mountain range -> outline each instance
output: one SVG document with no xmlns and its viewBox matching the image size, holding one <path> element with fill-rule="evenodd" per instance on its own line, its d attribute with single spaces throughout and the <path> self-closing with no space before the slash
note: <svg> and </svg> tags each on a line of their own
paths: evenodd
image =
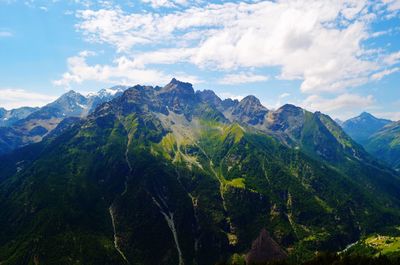
<svg viewBox="0 0 400 265">
<path fill-rule="evenodd" d="M 28 107 L 22 107 L 17 109 L 7 110 L 3 108 L 0 108 L 0 127 L 4 127 L 13 125 L 13 124 L 19 120 L 23 119 L 30 115 L 32 113 L 38 110 L 40 108 Z"/>
<path fill-rule="evenodd" d="M 33 108 L 25 107 L 8 111 L 0 108 L 0 154 L 4 154 L 13 150 L 31 143 L 39 142 L 54 129 L 57 127 L 60 122 L 66 118 L 81 118 L 85 117 L 95 109 L 99 105 L 112 99 L 117 96 L 121 95 L 126 88 L 122 86 L 118 86 L 106 89 L 103 89 L 96 93 L 92 93 L 86 96 L 84 96 L 72 90 L 66 93 L 52 103 L 40 108 Z"/>
<path fill-rule="evenodd" d="M 87 97 L 71 92 L 14 124 L 12 130 L 32 120 L 56 120 L 56 124 L 44 128 L 40 141 L 11 151 L 1 156 L 0 173 L 0 264 L 217 264 L 239 259 L 248 263 L 287 259 L 296 264 L 313 256 L 316 251 L 338 251 L 366 235 L 396 230 L 400 220 L 400 177 L 396 171 L 377 160 L 355 141 L 330 117 L 319 112 L 313 113 L 296 106 L 287 104 L 276 110 L 266 109 L 255 96 L 247 96 L 241 100 L 221 99 L 211 90 L 195 91 L 191 84 L 172 79 L 170 83 L 162 87 L 136 86 L 128 88 L 92 108 L 88 104 Z M 60 122 L 63 113 L 80 118 Z M 59 104 L 64 106 L 57 111 L 49 111 Z"/>
<path fill-rule="evenodd" d="M 378 159 L 381 160 L 391 167 L 397 170 L 400 170 L 400 122 L 394 122 L 390 120 L 376 118 L 370 114 L 365 112 L 354 118 L 352 118 L 346 121 L 341 125 L 346 133 L 365 148 L 368 152 Z"/>
</svg>

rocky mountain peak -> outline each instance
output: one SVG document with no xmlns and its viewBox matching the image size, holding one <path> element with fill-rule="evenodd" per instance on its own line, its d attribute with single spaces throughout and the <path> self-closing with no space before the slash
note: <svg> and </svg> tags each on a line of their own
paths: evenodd
<svg viewBox="0 0 400 265">
<path fill-rule="evenodd" d="M 217 106 L 221 104 L 222 100 L 211 90 L 205 90 L 201 91 L 196 91 L 196 95 L 200 98 L 201 101 L 206 102 L 211 105 L 213 106 Z"/>
<path fill-rule="evenodd" d="M 350 119 L 345 122 L 345 123 L 349 124 L 348 123 L 368 122 L 374 122 L 387 123 L 391 122 L 390 120 L 382 119 L 378 118 L 373 115 L 369 113 L 364 111 L 358 116 Z"/>
<path fill-rule="evenodd" d="M 187 114 L 191 112 L 191 110 L 195 104 L 196 98 L 192 84 L 180 81 L 174 78 L 169 83 L 158 91 L 156 93 L 163 105 L 174 111 L 178 113 L 183 113 Z"/>
<path fill-rule="evenodd" d="M 92 93 L 88 95 L 89 99 L 91 97 L 98 97 L 101 99 L 103 99 L 115 97 L 123 93 L 128 87 L 126 86 L 118 85 L 108 88 L 106 88 L 102 89 L 96 93 Z"/>
<path fill-rule="evenodd" d="M 286 104 L 282 106 L 275 112 L 280 113 L 284 113 L 290 115 L 297 115 L 303 112 L 303 109 L 300 107 L 296 106 L 292 104 Z"/>
<path fill-rule="evenodd" d="M 256 97 L 252 95 L 249 95 L 245 97 L 239 102 L 240 105 L 245 106 L 255 106 L 264 108 L 261 103 L 259 99 Z"/>
<path fill-rule="evenodd" d="M 248 114 L 250 114 L 256 111 L 261 111 L 259 110 L 267 111 L 267 109 L 263 106 L 258 98 L 252 95 L 248 95 L 250 96 L 247 96 L 240 101 L 238 105 L 238 110 L 242 111 Z"/>
<path fill-rule="evenodd" d="M 376 117 L 375 117 L 371 114 L 367 112 L 363 111 L 365 112 L 362 112 L 359 116 L 359 117 L 366 118 L 375 118 L 376 120 Z"/>
<path fill-rule="evenodd" d="M 159 94 L 165 93 L 184 94 L 194 94 L 194 90 L 192 84 L 190 83 L 180 81 L 174 78 L 167 84 L 167 85 L 160 89 Z"/>
<path fill-rule="evenodd" d="M 69 112 L 71 112 L 75 113 L 77 108 L 81 109 L 86 107 L 87 102 L 87 98 L 81 94 L 72 90 L 70 90 L 55 101 L 54 102 L 47 105 L 47 106 L 52 107 L 54 107 L 58 109 L 66 110 Z"/>
<path fill-rule="evenodd" d="M 345 132 L 360 144 L 365 144 L 369 137 L 370 137 L 381 129 L 385 126 L 392 122 L 392 121 L 386 119 L 382 119 L 378 118 L 367 112 L 362 112 L 359 116 L 349 119 L 342 124 L 342 126 Z"/>
<path fill-rule="evenodd" d="M 87 98 L 81 94 L 73 90 L 71 90 L 64 94 L 55 101 L 47 105 L 47 106 L 61 108 L 72 108 L 81 105 L 85 105 L 87 102 Z"/>
<path fill-rule="evenodd" d="M 232 112 L 232 116 L 233 116 L 235 120 L 253 125 L 259 124 L 263 123 L 265 116 L 268 112 L 268 109 L 263 106 L 260 102 L 259 99 L 254 96 L 250 95 L 251 96 L 247 96 L 240 101 L 234 108 Z"/>
<path fill-rule="evenodd" d="M 65 97 L 63 98 L 68 97 L 84 97 L 84 96 L 77 92 L 73 90 L 69 90 L 69 91 L 62 95 L 60 98 Z"/>
<path fill-rule="evenodd" d="M 304 124 L 305 118 L 305 111 L 301 108 L 291 104 L 285 104 L 278 109 L 270 113 L 268 119 L 268 126 L 270 130 L 274 131 L 285 132 L 290 135 L 295 134 L 299 134 Z"/>
<path fill-rule="evenodd" d="M 234 100 L 230 98 L 229 98 L 222 100 L 222 105 L 223 109 L 226 109 L 231 108 L 239 104 L 239 101 L 236 99 Z"/>
</svg>

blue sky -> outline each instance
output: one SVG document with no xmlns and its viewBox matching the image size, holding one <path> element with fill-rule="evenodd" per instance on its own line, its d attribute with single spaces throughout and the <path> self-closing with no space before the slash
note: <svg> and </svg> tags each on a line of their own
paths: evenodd
<svg viewBox="0 0 400 265">
<path fill-rule="evenodd" d="M 365 110 L 382 117 L 400 120 L 400 0 L 382 0 L 378 1 L 358 0 L 315 1 L 309 0 L 247 1 L 160 0 L 114 1 L 66 0 L 39 1 L 0 0 L 0 107 L 11 108 L 27 105 L 43 105 L 71 89 L 84 93 L 119 84 L 130 85 L 141 84 L 164 85 L 173 77 L 194 83 L 195 89 L 212 89 L 222 97 L 241 98 L 249 94 L 256 95 L 266 107 L 273 109 L 285 103 L 292 103 L 313 111 L 319 110 L 342 119 L 356 115 Z"/>
</svg>

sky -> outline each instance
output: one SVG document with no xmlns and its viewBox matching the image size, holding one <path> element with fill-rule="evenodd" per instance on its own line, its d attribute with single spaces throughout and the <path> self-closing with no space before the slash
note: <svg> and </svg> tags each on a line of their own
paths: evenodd
<svg viewBox="0 0 400 265">
<path fill-rule="evenodd" d="M 43 106 L 71 89 L 84 94 L 116 85 L 165 85 L 174 77 L 182 81 L 191 82 L 196 90 L 212 89 L 222 98 L 233 98 L 240 99 L 247 95 L 256 95 L 268 109 L 276 109 L 286 103 L 295 104 L 311 111 L 320 111 L 340 119 L 346 119 L 367 111 L 379 117 L 400 120 L 400 0 L 316 0 L 236 1 L 170 0 L 102 1 L 80 0 L 0 0 L 0 106 L 8 109 L 24 106 Z"/>
</svg>

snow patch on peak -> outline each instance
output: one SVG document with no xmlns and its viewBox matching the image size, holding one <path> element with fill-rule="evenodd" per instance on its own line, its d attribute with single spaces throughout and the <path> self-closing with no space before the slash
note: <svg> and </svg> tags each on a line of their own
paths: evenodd
<svg viewBox="0 0 400 265">
<path fill-rule="evenodd" d="M 83 104 L 76 103 L 79 107 L 83 109 L 87 109 L 89 107 L 87 105 L 83 105 Z"/>
<path fill-rule="evenodd" d="M 88 94 L 87 93 L 87 98 L 99 97 L 102 98 L 113 97 L 117 95 L 118 93 L 122 93 L 124 91 L 129 87 L 126 86 L 113 86 L 115 87 L 101 89 L 97 92 L 92 92 Z"/>
</svg>

